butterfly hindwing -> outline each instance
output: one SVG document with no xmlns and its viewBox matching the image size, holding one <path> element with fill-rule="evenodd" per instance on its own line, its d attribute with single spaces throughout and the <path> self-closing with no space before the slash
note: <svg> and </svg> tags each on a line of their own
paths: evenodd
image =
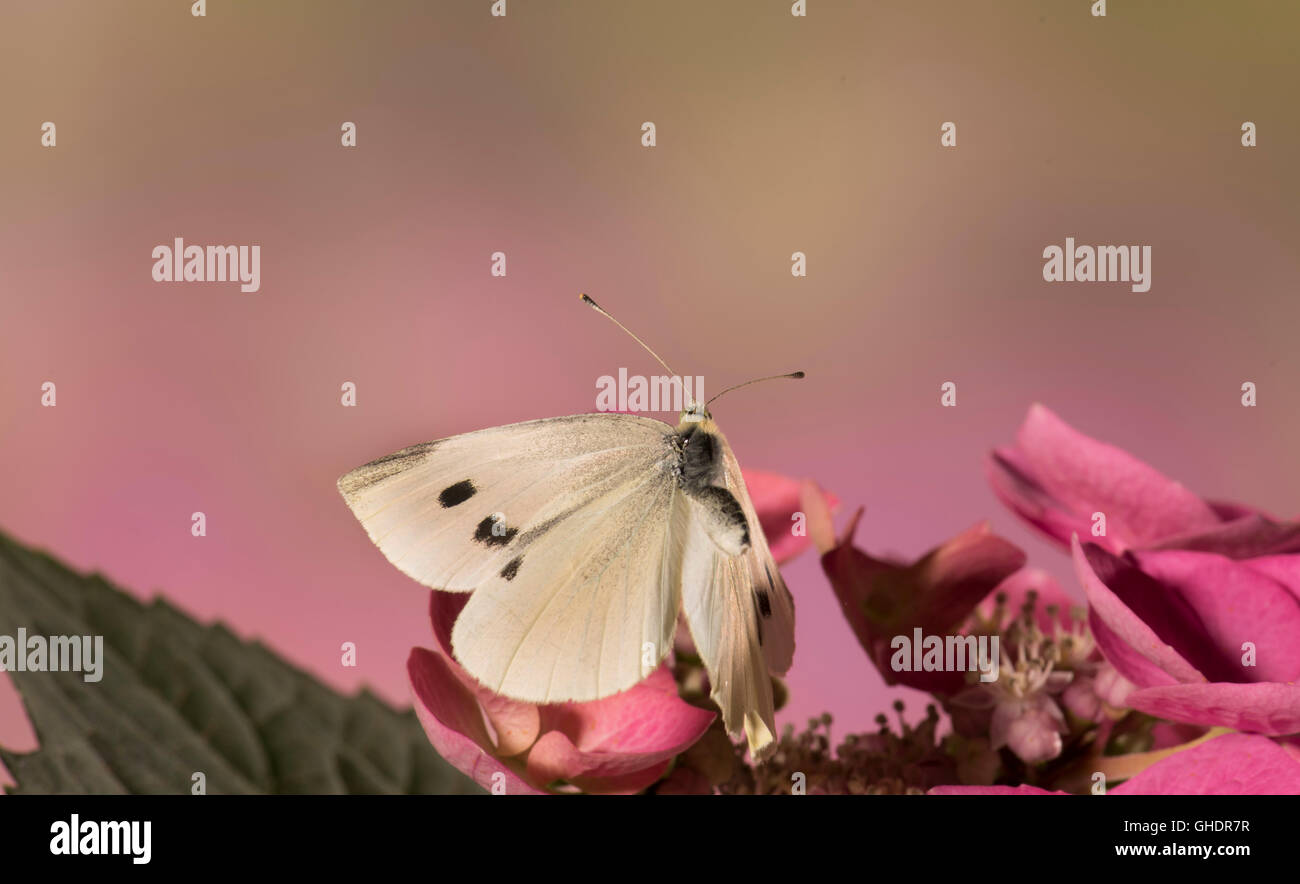
<svg viewBox="0 0 1300 884">
<path fill-rule="evenodd" d="M 769 549 L 741 475 L 738 461 L 715 424 L 709 430 L 718 436 L 722 464 L 722 484 L 739 503 L 751 528 L 749 549 L 738 555 L 727 555 L 698 524 L 700 511 L 683 503 L 694 528 L 688 532 L 682 567 L 682 606 L 696 647 L 709 673 L 712 697 L 721 709 L 728 732 L 737 736 L 743 729 L 752 755 L 761 759 L 775 748 L 774 705 L 770 673 L 783 673 L 790 667 L 794 644 L 793 602 Z"/>
<path fill-rule="evenodd" d="M 754 506 L 744 482 L 740 465 L 733 451 L 724 441 L 722 448 L 725 485 L 740 503 L 751 529 L 752 546 L 748 553 L 734 560 L 735 580 L 742 581 L 747 578 L 752 591 L 761 646 L 770 671 L 776 674 L 785 674 L 792 664 L 794 649 L 794 606 L 792 597 L 771 552 Z"/>
<path fill-rule="evenodd" d="M 651 673 L 669 651 L 680 602 L 680 564 L 687 523 L 676 515 L 681 492 L 671 474 L 645 475 L 610 492 L 561 523 L 473 593 L 454 626 L 452 640 L 455 657 L 477 680 L 500 694 L 537 703 L 593 700 L 627 689 Z"/>
</svg>

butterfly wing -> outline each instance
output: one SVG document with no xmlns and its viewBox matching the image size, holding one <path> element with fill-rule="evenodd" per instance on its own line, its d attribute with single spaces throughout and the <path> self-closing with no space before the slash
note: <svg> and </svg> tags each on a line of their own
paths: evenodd
<svg viewBox="0 0 1300 884">
<path fill-rule="evenodd" d="M 724 485 L 738 501 L 750 526 L 750 548 L 740 556 L 727 556 L 710 540 L 704 530 L 692 524 L 683 553 L 682 586 L 683 609 L 697 649 L 709 673 L 713 699 L 722 711 L 727 729 L 734 737 L 744 730 L 752 756 L 762 758 L 775 749 L 774 705 L 770 673 L 784 673 L 791 665 L 794 647 L 794 603 L 772 556 L 742 476 L 737 459 L 717 426 L 710 428 L 720 438 Z M 681 502 L 689 518 L 696 518 L 686 501 Z"/>
<path fill-rule="evenodd" d="M 534 421 L 485 430 L 408 448 L 353 471 L 338 481 L 341 492 L 374 541 L 393 564 L 418 581 L 435 589 L 474 591 L 452 630 L 453 655 L 483 685 L 507 697 L 539 703 L 592 700 L 626 689 L 654 670 L 668 651 L 680 601 L 680 564 L 686 526 L 678 514 L 673 429 L 660 421 L 630 415 L 598 414 Z"/>
<path fill-rule="evenodd" d="M 654 468 L 608 492 L 560 524 L 474 591 L 457 621 L 452 634 L 453 654 L 476 679 L 500 694 L 537 703 L 593 700 L 627 689 L 654 671 L 670 648 L 680 604 L 680 559 L 687 526 L 676 503 L 682 495 L 671 472 Z"/>
<path fill-rule="evenodd" d="M 482 430 L 409 447 L 355 469 L 338 480 L 340 492 L 375 544 L 396 567 L 425 586 L 450 591 L 469 591 L 499 571 L 523 549 L 596 498 L 643 474 L 671 455 L 671 426 L 652 419 L 622 414 L 589 414 L 524 422 Z"/>
</svg>

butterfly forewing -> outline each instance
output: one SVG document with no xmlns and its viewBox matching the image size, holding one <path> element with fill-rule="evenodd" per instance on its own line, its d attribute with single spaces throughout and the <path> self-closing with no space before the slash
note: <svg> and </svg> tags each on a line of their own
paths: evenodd
<svg viewBox="0 0 1300 884">
<path fill-rule="evenodd" d="M 596 414 L 532 421 L 487 429 L 411 447 L 353 470 L 338 480 L 341 493 L 374 542 L 393 564 L 418 582 L 436 589 L 468 592 L 502 570 L 525 549 L 592 502 L 626 484 L 654 475 L 652 468 L 674 456 L 669 441 L 673 429 L 660 421 L 631 415 Z"/>
<path fill-rule="evenodd" d="M 474 591 L 457 621 L 452 636 L 454 656 L 468 672 L 490 689 L 516 699 L 537 702 L 594 700 L 631 687 L 656 668 L 669 649 L 680 601 L 680 560 L 686 521 L 673 518 L 678 491 L 673 428 L 657 420 L 630 415 L 598 414 L 534 421 L 480 431 L 408 448 L 353 471 L 339 480 L 340 490 L 371 537 L 393 564 L 421 583 L 439 590 Z"/>
</svg>

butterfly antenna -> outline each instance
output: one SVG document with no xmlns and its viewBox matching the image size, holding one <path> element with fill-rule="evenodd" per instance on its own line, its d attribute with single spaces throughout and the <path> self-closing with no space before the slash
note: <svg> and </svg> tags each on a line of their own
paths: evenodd
<svg viewBox="0 0 1300 884">
<path fill-rule="evenodd" d="M 755 379 L 731 386 L 725 389 L 714 396 L 706 402 L 706 407 L 718 398 L 727 393 L 740 388 L 764 381 L 776 379 L 802 379 L 806 376 L 804 371 L 797 371 L 791 373 L 776 375 Z"/>
<path fill-rule="evenodd" d="M 679 376 L 668 366 L 664 360 L 643 341 L 620 322 L 600 306 L 587 294 L 581 292 L 580 299 L 599 313 L 610 320 L 639 344 L 658 361 L 681 388 L 687 402 L 693 401 Z"/>
</svg>

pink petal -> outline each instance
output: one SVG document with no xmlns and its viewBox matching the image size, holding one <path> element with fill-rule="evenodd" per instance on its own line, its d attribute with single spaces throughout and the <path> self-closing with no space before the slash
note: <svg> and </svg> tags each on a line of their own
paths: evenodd
<svg viewBox="0 0 1300 884">
<path fill-rule="evenodd" d="M 1085 676 L 1075 678 L 1066 688 L 1061 697 L 1061 702 L 1071 713 L 1079 718 L 1091 721 L 1099 721 L 1102 714 L 1102 700 L 1097 691 L 1094 681 L 1091 677 Z"/>
<path fill-rule="evenodd" d="M 528 754 L 529 777 L 540 784 L 563 780 L 591 793 L 629 793 L 641 791 L 664 775 L 672 758 L 691 746 L 707 731 L 716 714 L 681 701 L 671 674 L 665 665 L 632 689 L 602 700 L 542 707 L 544 733 Z"/>
<path fill-rule="evenodd" d="M 1127 707 L 1127 699 L 1136 686 L 1119 673 L 1115 666 L 1108 662 L 1102 662 L 1093 677 L 1093 689 L 1101 701 L 1111 707 L 1118 709 Z"/>
<path fill-rule="evenodd" d="M 664 666 L 630 690 L 599 701 L 539 706 L 502 697 L 481 686 L 449 658 L 450 632 L 468 594 L 432 592 L 430 613 L 439 652 L 414 649 L 407 665 L 417 697 L 417 712 L 436 749 L 447 760 L 490 789 L 493 774 L 505 772 L 508 792 L 536 791 L 499 758 L 517 755 L 531 747 L 526 760 L 530 781 L 543 784 L 562 779 L 591 792 L 634 792 L 646 788 L 666 771 L 670 759 L 691 745 L 706 731 L 716 714 L 680 701 L 672 675 Z"/>
<path fill-rule="evenodd" d="M 985 786 L 944 785 L 931 788 L 926 794 L 934 796 L 989 795 L 1066 795 L 1070 793 L 1059 791 L 1048 791 L 1034 786 L 1021 784 L 1016 786 L 989 785 Z"/>
<path fill-rule="evenodd" d="M 1095 609 L 1090 608 L 1088 618 L 1089 628 L 1104 658 L 1126 682 L 1135 686 L 1152 686 L 1178 683 L 1174 677 L 1145 657 L 1101 620 Z"/>
<path fill-rule="evenodd" d="M 1016 449 L 1000 448 L 991 453 L 985 465 L 986 477 L 993 491 L 1002 503 L 1045 536 L 1065 546 L 1074 534 L 1089 532 L 1092 524 L 1090 513 L 1070 509 L 1041 484 L 1032 467 Z M 1122 545 L 1102 536 L 1100 541 L 1115 552 L 1122 552 Z"/>
<path fill-rule="evenodd" d="M 1154 549 L 1183 549 L 1217 553 L 1236 559 L 1300 552 L 1300 522 L 1280 523 L 1265 516 L 1250 513 L 1212 528 L 1171 536 L 1151 545 Z"/>
<path fill-rule="evenodd" d="M 1122 784 L 1110 790 L 1110 794 L 1247 795 L 1282 794 L 1300 794 L 1300 764 L 1278 744 L 1264 737 L 1244 734 L 1225 734 L 1198 746 L 1182 751 L 1154 764 Z"/>
<path fill-rule="evenodd" d="M 559 780 L 578 786 L 583 792 L 594 794 L 631 794 L 641 791 L 658 780 L 667 770 L 672 759 L 651 760 L 613 753 L 582 752 L 560 731 L 551 731 L 544 734 L 528 754 L 528 776 L 536 782 L 549 784 Z"/>
<path fill-rule="evenodd" d="M 1240 564 L 1257 572 L 1265 575 L 1276 581 L 1288 590 L 1295 598 L 1300 599 L 1300 555 L 1276 555 L 1242 560 Z"/>
<path fill-rule="evenodd" d="M 497 695 L 474 683 L 472 688 L 481 705 L 494 737 L 495 754 L 503 758 L 521 754 L 536 741 L 540 732 L 540 714 L 538 706 Z"/>
<path fill-rule="evenodd" d="M 35 731 L 28 717 L 20 695 L 7 672 L 0 671 L 0 746 L 14 754 L 24 754 L 35 751 L 40 747 Z M 6 789 L 17 784 L 2 762 L 0 762 L 0 795 L 4 795 Z"/>
<path fill-rule="evenodd" d="M 807 535 L 795 536 L 791 530 L 796 523 L 793 517 L 796 512 L 802 512 L 801 497 L 801 482 L 779 474 L 761 470 L 744 468 L 741 473 L 774 558 L 779 563 L 790 560 L 808 547 L 811 541 Z M 833 494 L 824 493 L 827 505 L 832 512 L 839 507 L 839 501 Z"/>
<path fill-rule="evenodd" d="M 436 590 L 431 592 L 429 612 L 438 649 L 450 659 L 454 659 L 452 652 L 451 634 L 456 620 L 470 598 L 470 592 L 448 592 Z"/>
<path fill-rule="evenodd" d="M 1052 698 L 1040 693 L 1022 699 L 999 702 L 993 713 L 989 735 L 991 748 L 997 749 L 1005 745 L 1024 762 L 1031 764 L 1050 760 L 1059 756 L 1062 750 L 1061 734 L 1068 730 L 1061 712 Z"/>
<path fill-rule="evenodd" d="M 825 493 L 813 482 L 805 481 L 801 487 L 800 498 L 801 508 L 806 514 L 808 535 L 820 555 L 824 554 L 837 546 L 830 504 Z M 859 508 L 851 519 L 849 532 L 851 536 L 863 509 Z"/>
<path fill-rule="evenodd" d="M 417 715 L 435 749 L 444 759 L 490 791 L 498 782 L 503 783 L 507 794 L 539 794 L 537 790 L 518 776 L 511 767 L 492 757 L 492 743 L 474 695 L 460 680 L 449 661 L 440 655 L 422 648 L 414 648 L 408 658 L 408 671 Z"/>
<path fill-rule="evenodd" d="M 1062 750 L 1062 742 L 1061 735 L 1041 722 L 1024 719 L 1012 723 L 1007 743 L 1008 748 L 1027 764 L 1049 761 L 1059 756 Z"/>
<path fill-rule="evenodd" d="M 892 578 L 897 579 L 898 567 L 875 559 L 845 542 L 822 555 L 822 566 L 830 581 L 845 617 L 861 645 L 889 684 L 896 683 L 888 662 L 889 639 L 904 628 L 907 612 L 883 610 L 877 605 L 872 617 L 868 617 L 868 605 L 877 582 Z M 877 620 L 885 621 L 877 626 Z"/>
<path fill-rule="evenodd" d="M 1257 516 L 1272 521 L 1276 521 L 1270 514 L 1251 506 L 1235 502 L 1211 500 L 1207 499 L 1206 503 L 1214 512 L 1221 522 L 1228 522 L 1248 516 Z"/>
<path fill-rule="evenodd" d="M 542 707 L 542 730 L 562 732 L 581 753 L 604 753 L 636 759 L 635 766 L 643 767 L 654 761 L 671 758 L 693 744 L 707 729 L 715 717 L 713 712 L 688 704 L 680 699 L 672 675 L 665 665 L 628 690 L 603 699 L 589 702 L 559 704 Z"/>
<path fill-rule="evenodd" d="M 1160 589 L 1149 577 L 1144 584 L 1140 572 L 1091 543 L 1086 554 L 1076 537 L 1073 541 L 1073 555 L 1076 572 L 1090 604 L 1090 619 L 1095 637 L 1104 655 L 1129 680 L 1142 687 L 1159 683 L 1161 671 L 1172 681 L 1203 682 L 1205 677 L 1122 600 L 1094 569 L 1094 563 L 1105 566 L 1107 580 L 1123 574 L 1139 585 L 1145 608 L 1153 608 L 1158 602 L 1150 597 Z"/>
<path fill-rule="evenodd" d="M 899 604 L 905 604 L 909 589 L 902 585 L 901 568 L 875 559 L 847 543 L 836 547 L 822 556 L 822 566 L 830 581 L 845 618 L 866 653 L 888 684 L 905 683 L 925 690 L 912 682 L 911 673 L 895 673 L 890 664 L 891 651 L 890 642 L 894 635 L 908 633 L 907 621 L 913 614 L 907 610 L 894 610 L 890 596 L 903 596 Z M 935 686 L 936 691 L 945 688 L 956 692 L 965 681 L 956 673 L 916 673 L 932 676 L 946 683 Z M 886 598 L 876 598 L 887 593 Z"/>
<path fill-rule="evenodd" d="M 0 747 L 16 755 L 25 754 L 37 751 L 40 745 L 23 703 L 21 695 L 8 672 L 0 670 Z"/>
<path fill-rule="evenodd" d="M 1300 600 L 1269 574 L 1270 570 L 1292 579 L 1300 577 L 1300 556 L 1281 556 L 1251 567 L 1216 554 L 1179 551 L 1135 553 L 1135 559 L 1143 571 L 1183 598 L 1192 608 L 1203 631 L 1200 642 L 1213 648 L 1225 665 L 1216 670 L 1202 666 L 1201 670 L 1216 681 L 1292 681 L 1300 677 Z M 1254 642 L 1257 652 L 1256 666 L 1241 665 L 1244 642 Z"/>
<path fill-rule="evenodd" d="M 1067 542 L 1069 532 L 1090 536 L 1093 512 L 1100 511 L 1106 515 L 1107 536 L 1096 541 L 1115 551 L 1148 545 L 1170 536 L 1215 528 L 1221 521 L 1211 507 L 1190 491 L 1124 451 L 1079 433 L 1042 405 L 1033 405 L 1018 433 L 1015 450 L 997 452 L 990 470 L 995 491 L 1011 508 L 1059 542 Z"/>
<path fill-rule="evenodd" d="M 822 557 L 822 564 L 846 618 L 870 659 L 889 684 L 903 684 L 936 693 L 955 693 L 965 684 L 962 672 L 895 672 L 889 663 L 894 652 L 890 645 L 894 635 L 912 636 L 914 628 L 921 628 L 924 635 L 946 635 L 959 627 L 980 600 L 1024 564 L 1024 552 L 993 534 L 982 524 L 946 542 L 909 567 L 878 560 L 850 544 L 851 535 Z"/>
<path fill-rule="evenodd" d="M 496 755 L 506 757 L 517 755 L 533 744 L 540 732 L 539 708 L 533 704 L 508 698 L 493 692 L 476 681 L 456 663 L 450 662 L 450 668 L 457 678 L 476 698 L 489 723 Z M 468 600 L 470 594 L 433 591 L 430 595 L 430 615 L 438 650 L 449 662 L 454 660 L 451 650 L 451 633 L 456 619 Z"/>
<path fill-rule="evenodd" d="M 949 540 L 917 561 L 909 570 L 909 575 L 920 590 L 919 624 L 927 634 L 945 634 L 965 620 L 977 604 L 1008 577 L 1025 566 L 1026 556 L 1018 547 L 992 533 L 987 523 L 982 523 Z"/>
<path fill-rule="evenodd" d="M 1160 718 L 1206 726 L 1222 726 L 1238 730 L 1277 736 L 1300 732 L 1300 685 L 1271 683 L 1227 683 L 1180 684 L 1141 688 L 1128 694 L 1127 706 Z"/>
</svg>

